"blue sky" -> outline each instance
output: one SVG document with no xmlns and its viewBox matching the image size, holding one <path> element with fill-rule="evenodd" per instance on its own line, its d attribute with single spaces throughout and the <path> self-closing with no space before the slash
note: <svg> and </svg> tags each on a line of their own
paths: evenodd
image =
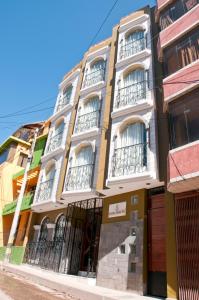
<svg viewBox="0 0 199 300">
<path fill-rule="evenodd" d="M 0 3 L 0 143 L 23 123 L 34 122 L 38 120 L 43 120 L 49 117 L 52 112 L 52 107 L 55 103 L 58 85 L 64 74 L 80 61 L 83 55 L 110 8 L 113 4 L 115 0 L 71 0 L 2 0 Z M 156 1 L 132 0 L 120 0 L 114 9 L 95 42 L 98 42 L 110 36 L 112 31 L 112 27 L 117 24 L 121 17 L 125 16 L 137 9 L 149 4 L 154 7 Z M 17 115 L 6 117 L 6 115 L 14 113 L 25 108 L 28 108 Z M 31 111 L 36 111 L 33 113 L 28 113 Z M 36 105 L 43 101 L 39 106 Z"/>
</svg>

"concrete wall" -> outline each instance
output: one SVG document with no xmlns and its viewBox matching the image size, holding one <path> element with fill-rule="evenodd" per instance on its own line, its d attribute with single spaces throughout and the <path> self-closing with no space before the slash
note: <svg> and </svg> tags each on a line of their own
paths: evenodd
<svg viewBox="0 0 199 300">
<path fill-rule="evenodd" d="M 142 295 L 146 293 L 146 252 L 143 246 L 146 244 L 146 228 L 145 224 L 146 202 L 145 189 L 136 191 L 115 196 L 104 199 L 103 214 L 103 218 L 101 230 L 98 260 L 97 284 L 103 286 L 120 290 L 124 290 L 129 289 Z M 126 213 L 122 216 L 109 218 L 109 206 L 114 203 L 120 203 L 122 202 L 126 202 Z M 134 200 L 138 203 L 133 203 Z"/>
</svg>

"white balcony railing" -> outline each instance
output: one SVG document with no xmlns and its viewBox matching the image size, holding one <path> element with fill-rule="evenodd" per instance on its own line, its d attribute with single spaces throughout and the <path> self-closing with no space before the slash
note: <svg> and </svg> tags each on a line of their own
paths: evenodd
<svg viewBox="0 0 199 300">
<path fill-rule="evenodd" d="M 143 82 L 138 82 L 130 85 L 126 87 L 120 88 L 116 97 L 115 108 L 118 108 L 123 107 L 129 105 L 133 105 L 138 104 L 140 100 L 146 99 L 147 83 L 147 81 L 141 81 Z"/>
<path fill-rule="evenodd" d="M 131 41 L 127 43 L 126 44 L 121 46 L 120 51 L 120 60 L 121 60 L 127 57 L 131 56 L 144 50 L 146 46 L 146 40 L 143 36 L 143 38 L 137 39 L 133 41 Z"/>
<path fill-rule="evenodd" d="M 99 82 L 104 81 L 105 77 L 105 67 L 94 71 L 92 71 L 89 73 L 85 75 L 84 83 L 83 84 L 83 88 L 85 88 L 98 83 Z"/>
<path fill-rule="evenodd" d="M 146 143 L 142 143 L 140 144 L 132 145 L 115 149 L 114 154 L 112 160 L 112 176 L 115 177 L 129 175 L 139 173 L 141 173 L 145 171 L 147 166 L 147 145 Z"/>
<path fill-rule="evenodd" d="M 95 111 L 78 116 L 77 122 L 75 128 L 75 133 L 76 133 L 84 132 L 92 128 L 98 127 L 99 121 L 99 110 Z"/>
<path fill-rule="evenodd" d="M 35 201 L 37 202 L 41 202 L 46 201 L 51 198 L 52 191 L 54 179 L 51 179 L 44 182 L 41 182 L 39 186 Z"/>
<path fill-rule="evenodd" d="M 66 105 L 70 103 L 71 95 L 72 94 L 66 94 L 62 96 L 60 100 L 59 98 L 58 106 L 57 104 L 56 112 L 58 112 L 62 110 Z"/>
<path fill-rule="evenodd" d="M 48 154 L 52 152 L 61 146 L 63 134 L 63 132 L 61 132 L 57 134 L 56 135 L 51 137 L 48 143 L 46 150 L 46 154 Z"/>
<path fill-rule="evenodd" d="M 68 191 L 83 190 L 90 189 L 92 185 L 93 169 L 93 164 L 85 164 L 87 165 L 83 165 L 69 168 L 69 170 L 66 181 L 65 186 L 65 190 Z"/>
</svg>

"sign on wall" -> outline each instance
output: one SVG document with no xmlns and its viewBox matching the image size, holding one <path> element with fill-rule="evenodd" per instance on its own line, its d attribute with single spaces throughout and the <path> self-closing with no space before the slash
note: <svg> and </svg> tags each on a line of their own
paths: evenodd
<svg viewBox="0 0 199 300">
<path fill-rule="evenodd" d="M 121 202 L 112 204 L 109 205 L 109 209 L 108 216 L 110 218 L 124 216 L 126 215 L 126 201 Z"/>
</svg>

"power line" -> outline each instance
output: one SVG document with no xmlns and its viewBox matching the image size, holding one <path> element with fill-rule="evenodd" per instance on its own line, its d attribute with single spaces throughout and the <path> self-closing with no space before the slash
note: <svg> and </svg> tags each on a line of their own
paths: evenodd
<svg viewBox="0 0 199 300">
<path fill-rule="evenodd" d="M 45 103 L 49 101 L 50 100 L 54 99 L 56 96 L 54 96 L 49 98 L 48 98 L 36 104 L 31 106 L 27 106 L 27 107 L 22 109 L 18 111 L 16 111 L 12 113 L 5 115 L 0 115 L 0 118 L 10 117 L 19 113 L 27 110 L 28 109 L 29 109 L 40 106 L 40 105 Z"/>
<path fill-rule="evenodd" d="M 54 106 L 50 106 L 52 107 L 46 107 L 41 109 L 30 111 L 29 111 L 22 113 L 18 113 L 8 116 L 9 115 L 1 116 L 0 117 L 0 118 L 4 118 L 13 117 L 29 114 L 31 114 L 35 112 L 43 111 L 48 110 L 54 108 Z"/>
<path fill-rule="evenodd" d="M 109 10 L 102 23 L 95 34 L 91 40 L 91 41 L 88 48 L 90 48 L 93 43 L 103 27 L 106 22 L 111 14 L 113 10 L 117 4 L 119 0 L 116 0 L 113 4 L 111 8 Z"/>
</svg>

